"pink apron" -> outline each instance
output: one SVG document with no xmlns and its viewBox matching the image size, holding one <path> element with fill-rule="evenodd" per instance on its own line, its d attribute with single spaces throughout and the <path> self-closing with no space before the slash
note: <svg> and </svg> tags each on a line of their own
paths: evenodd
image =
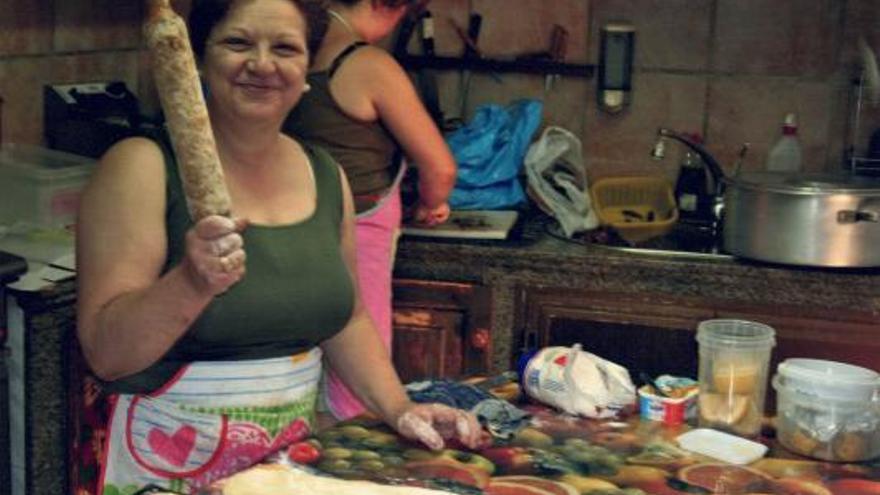
<svg viewBox="0 0 880 495">
<path fill-rule="evenodd" d="M 382 340 L 390 355 L 392 335 L 392 274 L 397 241 L 399 235 L 402 212 L 399 184 L 405 174 L 406 166 L 403 162 L 396 178 L 388 193 L 373 208 L 358 214 L 355 227 L 357 276 L 362 301 L 380 334 Z M 353 393 L 331 369 L 327 366 L 323 382 L 323 393 L 327 409 L 338 419 L 343 420 L 362 414 L 366 409 Z"/>
<path fill-rule="evenodd" d="M 121 394 L 114 397 L 105 449 L 106 457 L 99 484 L 99 494 L 111 495 L 131 493 L 149 484 L 184 493 L 194 493 L 214 482 L 257 463 L 269 455 L 309 435 L 314 415 L 321 369 L 321 350 L 316 348 L 300 355 L 258 360 L 190 363 L 159 391 L 148 395 Z"/>
</svg>

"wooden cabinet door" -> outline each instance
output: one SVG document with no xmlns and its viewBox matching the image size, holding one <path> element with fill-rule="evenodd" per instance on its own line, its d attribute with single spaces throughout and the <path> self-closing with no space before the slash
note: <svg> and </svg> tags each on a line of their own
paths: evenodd
<svg viewBox="0 0 880 495">
<path fill-rule="evenodd" d="M 513 344 L 521 349 L 551 346 L 568 346 L 580 342 L 584 350 L 626 367 L 634 381 L 638 382 L 640 372 L 653 376 L 664 373 L 697 378 L 697 347 L 694 333 L 699 322 L 712 317 L 713 311 L 696 299 L 611 293 L 574 289 L 546 288 L 524 288 L 519 291 L 520 310 L 517 316 L 517 330 L 513 333 L 521 338 Z"/>
<path fill-rule="evenodd" d="M 392 355 L 396 369 L 404 382 L 433 378 L 457 378 L 487 372 L 491 345 L 489 331 L 491 320 L 491 307 L 490 294 L 487 288 L 475 284 L 399 279 L 395 279 L 394 284 Z"/>
</svg>

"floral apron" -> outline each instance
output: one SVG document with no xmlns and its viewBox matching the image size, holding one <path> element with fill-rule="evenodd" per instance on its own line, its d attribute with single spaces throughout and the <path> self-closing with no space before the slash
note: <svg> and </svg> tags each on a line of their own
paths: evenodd
<svg viewBox="0 0 880 495">
<path fill-rule="evenodd" d="M 242 361 L 195 362 L 186 366 L 163 388 L 149 395 L 122 394 L 114 396 L 105 450 L 105 461 L 99 485 L 99 495 L 128 495 L 148 484 L 180 492 L 193 493 L 215 481 L 255 464 L 271 454 L 307 436 L 314 421 L 314 414 L 321 369 L 321 350 L 316 348 L 296 356 Z"/>
</svg>

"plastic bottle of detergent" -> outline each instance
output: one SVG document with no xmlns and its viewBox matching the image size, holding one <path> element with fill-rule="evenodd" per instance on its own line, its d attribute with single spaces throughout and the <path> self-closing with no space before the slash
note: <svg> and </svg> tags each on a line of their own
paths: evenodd
<svg viewBox="0 0 880 495">
<path fill-rule="evenodd" d="M 785 116 L 782 128 L 782 135 L 770 150 L 768 156 L 765 167 L 767 171 L 778 172 L 800 172 L 802 168 L 802 153 L 801 148 L 797 134 L 797 126 L 795 114 L 790 113 Z"/>
<path fill-rule="evenodd" d="M 613 417 L 624 408 L 635 403 L 635 388 L 626 369 L 616 364 L 584 351 L 579 343 L 569 347 L 547 347 L 537 351 L 524 354 L 519 360 L 518 365 L 522 387 L 526 394 L 538 401 L 558 408 L 567 413 L 590 417 Z"/>
</svg>

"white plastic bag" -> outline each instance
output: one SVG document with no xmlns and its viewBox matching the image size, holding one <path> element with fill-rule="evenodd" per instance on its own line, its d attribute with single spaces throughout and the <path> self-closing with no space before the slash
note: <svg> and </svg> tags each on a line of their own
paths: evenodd
<svg viewBox="0 0 880 495">
<path fill-rule="evenodd" d="M 530 195 L 559 222 L 566 237 L 572 237 L 575 233 L 596 228 L 599 223 L 597 215 L 592 207 L 582 154 L 581 141 L 569 131 L 560 127 L 550 126 L 545 129 L 540 138 L 531 145 L 524 160 Z"/>
<path fill-rule="evenodd" d="M 595 418 L 615 417 L 620 410 L 636 402 L 636 389 L 626 368 L 582 350 L 580 343 L 570 347 L 548 347 L 541 350 L 528 361 L 523 374 L 523 386 L 527 394 L 535 399 L 558 408 L 568 413 Z"/>
</svg>

